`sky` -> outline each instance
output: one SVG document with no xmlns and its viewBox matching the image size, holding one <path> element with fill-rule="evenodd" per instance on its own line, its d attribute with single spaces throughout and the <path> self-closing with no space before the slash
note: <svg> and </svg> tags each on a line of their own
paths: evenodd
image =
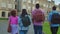
<svg viewBox="0 0 60 34">
<path fill-rule="evenodd" d="M 56 5 L 58 5 L 60 2 L 60 0 L 54 0 Z M 52 0 L 47 0 L 50 1 Z"/>
</svg>

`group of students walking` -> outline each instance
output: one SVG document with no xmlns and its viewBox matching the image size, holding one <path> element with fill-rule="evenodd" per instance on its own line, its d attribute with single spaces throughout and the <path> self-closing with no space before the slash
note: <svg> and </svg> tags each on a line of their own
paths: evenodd
<svg viewBox="0 0 60 34">
<path fill-rule="evenodd" d="M 43 28 L 43 24 L 45 20 L 45 17 L 44 10 L 41 9 L 39 4 L 36 4 L 34 11 L 33 9 L 31 13 L 32 16 L 31 16 L 28 14 L 26 9 L 22 9 L 22 13 L 18 16 L 17 15 L 17 10 L 13 10 L 9 13 L 11 14 L 9 17 L 9 21 L 8 32 L 12 34 L 18 34 L 19 31 L 19 34 L 27 34 L 27 33 L 29 29 L 29 25 L 30 26 L 32 22 L 33 24 L 34 30 L 34 34 L 43 34 L 43 30 L 42 32 Z M 56 11 L 56 6 L 54 6 L 53 5 L 52 10 L 49 14 L 48 16 L 48 20 L 50 24 L 50 27 L 52 34 L 57 34 L 59 23 L 60 22 L 59 19 L 60 21 L 59 16 L 60 18 L 59 12 Z M 19 27 L 19 28 L 18 29 L 18 27 Z"/>
</svg>

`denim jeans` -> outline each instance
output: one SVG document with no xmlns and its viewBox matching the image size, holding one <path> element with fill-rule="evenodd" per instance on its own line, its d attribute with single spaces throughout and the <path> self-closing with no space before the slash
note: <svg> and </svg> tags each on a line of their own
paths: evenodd
<svg viewBox="0 0 60 34">
<path fill-rule="evenodd" d="M 34 25 L 34 33 L 37 34 L 42 34 L 42 26 L 38 26 Z"/>
<path fill-rule="evenodd" d="M 19 34 L 27 34 L 28 30 L 21 30 L 20 29 Z"/>
</svg>

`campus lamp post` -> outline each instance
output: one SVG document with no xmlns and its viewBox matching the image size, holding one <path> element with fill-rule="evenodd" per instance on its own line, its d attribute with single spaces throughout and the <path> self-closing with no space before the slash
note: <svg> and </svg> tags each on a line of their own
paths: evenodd
<svg viewBox="0 0 60 34">
<path fill-rule="evenodd" d="M 32 12 L 32 8 L 33 0 L 31 0 L 31 10 Z"/>
<path fill-rule="evenodd" d="M 17 2 L 15 9 L 17 9 L 18 13 L 18 16 L 21 11 L 21 0 L 15 0 L 16 4 Z"/>
<path fill-rule="evenodd" d="M 17 0 L 17 9 L 19 13 L 21 10 L 21 0 Z"/>
</svg>

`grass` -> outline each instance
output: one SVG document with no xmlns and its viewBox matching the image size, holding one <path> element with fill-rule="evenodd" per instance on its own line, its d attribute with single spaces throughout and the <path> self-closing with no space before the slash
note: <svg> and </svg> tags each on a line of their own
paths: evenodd
<svg viewBox="0 0 60 34">
<path fill-rule="evenodd" d="M 0 20 L 8 20 L 8 18 L 0 18 Z"/>
<path fill-rule="evenodd" d="M 50 27 L 49 23 L 47 22 L 45 22 L 43 26 L 43 30 L 45 33 L 46 34 L 51 34 Z M 58 33 L 56 34 L 60 34 L 60 28 L 59 26 Z"/>
</svg>

